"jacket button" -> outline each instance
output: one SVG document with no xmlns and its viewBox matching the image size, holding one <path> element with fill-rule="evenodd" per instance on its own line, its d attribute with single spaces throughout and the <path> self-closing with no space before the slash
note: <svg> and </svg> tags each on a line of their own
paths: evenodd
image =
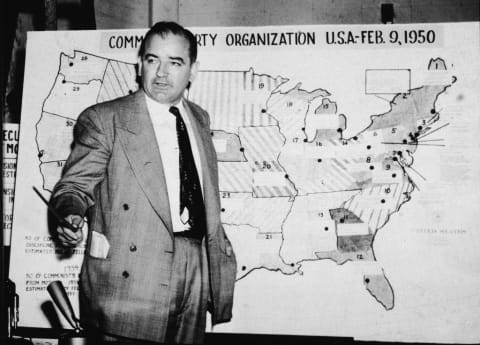
<svg viewBox="0 0 480 345">
<path fill-rule="evenodd" d="M 128 278 L 129 277 L 129 273 L 127 271 L 123 271 L 122 274 L 122 275 L 124 278 Z"/>
<path fill-rule="evenodd" d="M 137 249 L 136 245 L 132 243 L 129 248 L 131 252 L 135 252 Z"/>
<path fill-rule="evenodd" d="M 123 208 L 124 210 L 128 210 L 129 209 L 129 205 L 127 204 L 123 204 Z"/>
</svg>

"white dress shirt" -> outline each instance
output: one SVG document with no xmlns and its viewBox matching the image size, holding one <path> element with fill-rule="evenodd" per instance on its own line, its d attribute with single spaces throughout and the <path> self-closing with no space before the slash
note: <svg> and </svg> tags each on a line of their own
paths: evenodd
<svg viewBox="0 0 480 345">
<path fill-rule="evenodd" d="M 180 213 L 180 185 L 179 162 L 179 149 L 176 128 L 176 116 L 169 112 L 170 105 L 158 103 L 145 94 L 146 98 L 147 108 L 152 122 L 164 170 L 168 194 L 169 203 L 172 222 L 174 232 L 183 231 L 190 229 L 188 223 L 183 222 Z M 174 105 L 178 108 L 186 126 L 190 142 L 195 163 L 203 192 L 203 182 L 199 151 L 196 139 L 192 130 L 192 125 L 184 107 L 182 100 L 179 103 Z M 152 148 L 144 148 L 148 150 Z"/>
</svg>

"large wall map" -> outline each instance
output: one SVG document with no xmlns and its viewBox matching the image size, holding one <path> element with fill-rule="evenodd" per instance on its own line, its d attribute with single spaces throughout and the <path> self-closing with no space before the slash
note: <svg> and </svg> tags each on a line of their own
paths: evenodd
<svg viewBox="0 0 480 345">
<path fill-rule="evenodd" d="M 285 274 L 300 272 L 303 260 L 332 259 L 339 265 L 351 260 L 376 261 L 373 249 L 375 235 L 411 196 L 415 186 L 405 167 L 413 167 L 416 146 L 425 142 L 431 133 L 440 129 L 436 124 L 441 115 L 436 109 L 436 100 L 452 84 L 428 86 L 422 85 L 395 95 L 390 102 L 391 109 L 383 114 L 372 114 L 370 125 L 353 137 L 343 137 L 349 119 L 337 112 L 337 106 L 328 91 L 320 88 L 310 91 L 302 89 L 300 84 L 283 92 L 278 89 L 287 79 L 258 73 L 252 68 L 245 71 L 200 71 L 189 98 L 211 112 L 212 135 L 218 154 L 220 188 L 222 199 L 222 221 L 237 250 L 239 280 L 255 269 L 277 270 Z M 138 87 L 135 81 L 135 65 L 108 59 L 76 50 L 72 57 L 61 53 L 59 70 L 50 94 L 46 98 L 37 127 L 38 156 L 45 189 L 51 192 L 60 175 L 72 141 L 72 128 L 79 113 L 92 104 L 113 99 L 135 91 Z M 363 277 L 368 291 L 387 309 L 394 308 L 394 292 L 384 272 Z M 446 70 L 446 63 L 439 58 L 424 63 L 427 70 Z M 319 99 L 322 103 L 314 108 L 310 106 Z"/>
<path fill-rule="evenodd" d="M 329 261 L 339 270 L 345 267 L 360 267 L 348 281 L 357 285 L 352 291 L 363 289 L 371 299 L 369 308 L 376 304 L 387 314 L 402 308 L 397 299 L 398 276 L 391 280 L 392 261 L 382 259 L 394 243 L 386 245 L 384 231 L 390 231 L 390 222 L 398 223 L 408 205 L 423 194 L 422 203 L 430 197 L 426 182 L 435 178 L 446 162 L 441 162 L 436 166 L 422 164 L 423 159 L 449 150 L 451 133 L 459 131 L 451 98 L 456 95 L 455 101 L 461 102 L 468 93 L 465 89 L 478 87 L 478 78 L 472 82 L 464 69 L 478 71 L 478 61 L 465 63 L 447 49 L 448 26 L 440 26 L 425 32 L 434 32 L 437 40 L 441 36 L 443 46 L 433 45 L 430 51 L 416 41 L 408 52 L 389 46 L 387 57 L 393 50 L 403 57 L 421 51 L 413 64 L 409 59 L 395 58 L 389 63 L 382 58 L 348 68 L 355 71 L 355 76 L 338 75 L 342 83 L 358 83 L 357 95 L 346 94 L 327 78 L 322 78 L 322 64 L 310 72 L 319 76 L 306 81 L 280 67 L 276 70 L 247 59 L 241 64 L 234 58 L 234 68 L 221 63 L 218 68 L 208 59 L 215 54 L 213 45 L 201 59 L 207 58 L 207 67 L 201 69 L 187 97 L 207 110 L 211 118 L 211 132 L 218 158 L 222 221 L 237 255 L 238 264 L 237 291 L 274 274 L 276 279 L 298 281 L 324 280 L 331 291 L 338 288 L 326 276 L 312 277 L 311 266 Z M 52 58 L 49 79 L 42 84 L 48 91 L 39 104 L 38 115 L 23 120 L 31 123 L 32 147 L 43 192 L 48 195 L 59 178 L 72 144 L 72 131 L 79 113 L 88 106 L 129 94 L 137 90 L 133 48 L 127 58 L 118 57 L 108 50 L 70 45 L 64 50 L 59 43 Z M 41 278 L 35 282 L 36 270 L 19 276 L 26 281 L 25 291 L 41 293 L 53 278 L 64 279 L 72 297 L 76 296 L 76 273 L 82 260 L 77 258 L 60 273 L 40 274 Z M 379 335 L 377 331 L 344 331 L 328 328 L 304 330 L 303 326 L 285 330 L 291 334 L 350 335 L 379 339 L 423 340 L 417 336 Z M 25 254 L 63 257 L 64 249 L 55 247 L 48 235 L 38 239 L 39 245 L 28 245 L 33 236 L 21 238 L 27 242 Z M 438 224 L 429 229 L 415 229 L 417 233 L 455 232 L 457 237 L 472 230 L 468 219 L 463 225 L 457 223 L 454 229 Z M 346 104 L 351 98 L 375 99 L 375 106 L 354 112 Z M 460 162 L 464 182 L 470 184 L 468 176 L 479 169 L 478 160 L 466 162 L 457 157 Z M 254 295 L 250 291 L 237 293 L 235 315 L 239 315 L 252 301 L 240 300 Z M 352 29 L 352 45 L 368 44 L 361 39 L 364 27 Z M 235 320 L 223 330 L 256 332 L 254 326 L 236 326 Z M 347 58 L 329 62 L 340 65 L 356 57 L 348 50 L 336 49 Z M 209 37 L 226 37 L 226 45 L 231 46 L 226 28 L 210 32 Z M 307 27 L 313 34 L 318 46 L 323 27 Z M 364 47 L 360 54 L 375 56 L 386 52 Z M 258 332 L 284 333 L 271 324 Z M 248 47 L 254 55 L 269 56 L 262 48 Z M 277 58 L 271 58 L 274 65 L 285 53 L 288 61 L 290 51 L 279 50 Z M 392 37 L 392 31 L 377 31 L 386 39 Z M 325 27 L 326 37 L 338 28 Z M 410 35 L 409 25 L 397 31 Z M 223 59 L 229 56 L 225 47 L 219 53 Z M 305 66 L 317 66 L 312 56 Z M 84 246 L 79 246 L 74 256 L 81 256 Z M 401 222 L 414 223 L 415 219 L 401 218 Z M 14 218 L 14 233 L 21 224 Z M 478 121 L 469 119 L 469 126 L 475 126 Z M 478 268 L 472 277 L 479 282 Z M 412 236 L 411 231 L 404 230 L 403 236 Z M 291 312 L 284 306 L 279 309 L 286 313 Z M 103 33 L 100 42 L 104 42 L 107 33 Z M 477 293 L 475 300 L 477 307 L 480 299 Z M 376 247 L 382 251 L 382 256 L 377 255 Z"/>
</svg>

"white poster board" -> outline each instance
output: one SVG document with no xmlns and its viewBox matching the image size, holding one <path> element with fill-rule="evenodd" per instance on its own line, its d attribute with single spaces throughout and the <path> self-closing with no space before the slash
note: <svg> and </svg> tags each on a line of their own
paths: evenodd
<svg viewBox="0 0 480 345">
<path fill-rule="evenodd" d="M 19 134 L 19 125 L 15 123 L 3 123 L 2 126 L 2 148 L 3 152 L 2 169 L 3 202 L 2 209 L 2 224 L 4 244 L 6 246 L 10 246 L 11 240 L 13 217 L 14 194 L 15 187 L 16 167 L 18 150 Z"/>
<path fill-rule="evenodd" d="M 480 233 L 476 216 L 480 210 L 479 100 L 480 88 L 479 23 L 193 28 L 199 43 L 200 72 L 188 96 L 210 112 L 213 139 L 218 153 L 223 223 L 238 257 L 238 276 L 232 322 L 214 327 L 220 332 L 338 336 L 377 340 L 474 343 L 480 341 Z M 63 251 L 52 244 L 47 228 L 47 209 L 31 188 L 36 185 L 48 199 L 69 151 L 76 117 L 86 107 L 136 90 L 134 64 L 144 30 L 117 30 L 111 31 L 34 32 L 28 35 L 14 224 L 11 277 L 20 295 L 20 326 L 49 327 L 49 323 L 41 307 L 50 299 L 45 288 L 51 280 L 62 279 L 77 309 L 77 277 L 84 247 L 78 246 L 74 256 L 66 259 Z"/>
</svg>

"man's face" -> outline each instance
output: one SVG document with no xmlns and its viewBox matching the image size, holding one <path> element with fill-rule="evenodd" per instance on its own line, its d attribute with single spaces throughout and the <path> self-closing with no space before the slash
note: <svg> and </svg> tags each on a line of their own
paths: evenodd
<svg viewBox="0 0 480 345">
<path fill-rule="evenodd" d="M 142 81 L 142 86 L 147 95 L 158 102 L 164 104 L 175 104 L 181 99 L 189 81 L 193 81 L 197 71 L 197 63 L 191 63 L 189 56 L 189 45 L 187 40 L 181 36 L 169 34 L 164 37 L 155 34 L 150 37 L 145 45 L 145 51 L 143 56 L 139 58 L 139 70 Z"/>
</svg>

